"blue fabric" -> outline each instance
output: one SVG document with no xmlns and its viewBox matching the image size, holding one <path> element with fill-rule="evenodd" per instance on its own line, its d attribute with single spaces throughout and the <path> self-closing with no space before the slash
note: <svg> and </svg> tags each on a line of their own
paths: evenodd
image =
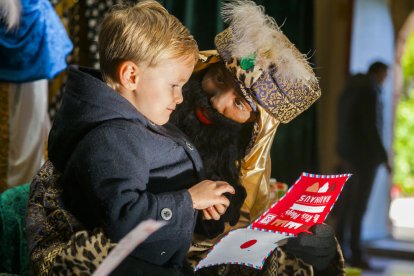
<svg viewBox="0 0 414 276">
<path fill-rule="evenodd" d="M 67 67 L 66 57 L 71 51 L 73 47 L 64 27 L 49 0 L 22 0 L 22 12 L 19 26 L 15 29 L 7 31 L 4 23 L 0 21 L 0 80 L 8 82 L 27 82 L 42 79 L 50 79 L 52 78 Z"/>
</svg>

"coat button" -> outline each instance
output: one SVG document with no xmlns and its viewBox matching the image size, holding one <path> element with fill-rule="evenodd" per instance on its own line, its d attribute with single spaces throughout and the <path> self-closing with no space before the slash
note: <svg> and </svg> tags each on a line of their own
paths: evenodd
<svg viewBox="0 0 414 276">
<path fill-rule="evenodd" d="M 192 145 L 187 141 L 186 142 L 186 146 L 191 150 L 193 150 L 194 149 Z"/>
<path fill-rule="evenodd" d="M 172 213 L 171 209 L 167 208 L 163 208 L 161 211 L 161 217 L 165 220 L 167 221 L 171 219 L 172 217 Z"/>
</svg>

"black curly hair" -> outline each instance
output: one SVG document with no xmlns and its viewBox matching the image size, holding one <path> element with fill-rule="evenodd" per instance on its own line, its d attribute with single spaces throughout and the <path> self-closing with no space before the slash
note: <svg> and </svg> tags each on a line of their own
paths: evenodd
<svg viewBox="0 0 414 276">
<path fill-rule="evenodd" d="M 187 135 L 196 147 L 200 154 L 203 161 L 207 179 L 226 181 L 236 189 L 236 195 L 226 194 L 231 203 L 227 211 L 221 218 L 219 222 L 213 221 L 208 221 L 203 223 L 208 229 L 208 236 L 212 237 L 217 235 L 224 231 L 224 222 L 228 222 L 232 225 L 236 224 L 240 215 L 240 209 L 246 196 L 246 192 L 239 179 L 240 167 L 241 161 L 245 154 L 252 136 L 253 127 L 253 123 L 237 123 L 225 117 L 219 113 L 211 106 L 208 95 L 202 90 L 201 81 L 203 73 L 192 77 L 183 89 L 184 102 L 178 106 L 171 118 L 171 122 Z M 202 124 L 196 115 L 196 108 L 201 106 L 213 123 L 209 125 Z"/>
</svg>

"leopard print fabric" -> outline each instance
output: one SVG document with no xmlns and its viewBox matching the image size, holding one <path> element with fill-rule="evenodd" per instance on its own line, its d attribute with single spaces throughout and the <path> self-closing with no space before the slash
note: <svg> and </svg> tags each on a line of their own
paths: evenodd
<svg viewBox="0 0 414 276">
<path fill-rule="evenodd" d="M 107 239 L 101 230 L 95 230 L 94 232 L 90 233 L 86 231 L 81 231 L 76 233 L 65 247 L 55 259 L 51 272 L 52 275 L 91 275 L 108 255 L 110 250 L 114 248 L 115 244 L 111 243 L 109 239 Z"/>
</svg>

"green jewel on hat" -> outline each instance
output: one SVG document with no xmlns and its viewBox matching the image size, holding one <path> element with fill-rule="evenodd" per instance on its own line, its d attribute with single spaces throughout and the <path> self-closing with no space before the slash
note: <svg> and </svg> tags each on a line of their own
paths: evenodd
<svg viewBox="0 0 414 276">
<path fill-rule="evenodd" d="M 255 52 L 251 54 L 241 58 L 240 61 L 240 67 L 244 70 L 246 71 L 254 67 L 256 59 L 256 54 Z"/>
</svg>

